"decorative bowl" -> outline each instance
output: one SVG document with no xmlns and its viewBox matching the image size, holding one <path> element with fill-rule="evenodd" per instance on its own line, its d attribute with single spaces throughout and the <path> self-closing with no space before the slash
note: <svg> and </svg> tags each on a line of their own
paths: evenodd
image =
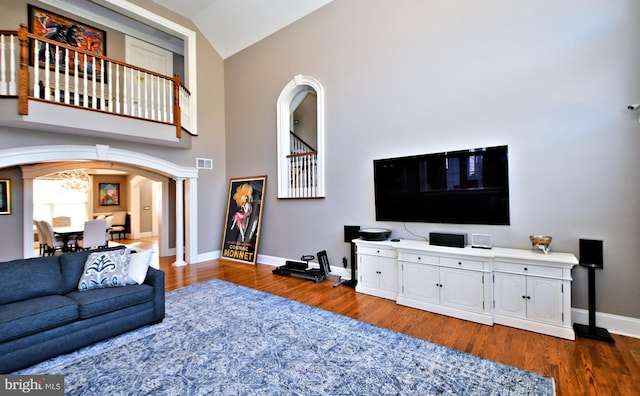
<svg viewBox="0 0 640 396">
<path fill-rule="evenodd" d="M 546 255 L 549 251 L 549 246 L 552 240 L 552 236 L 540 235 L 530 235 L 530 239 L 533 247 L 533 250 L 541 250 Z"/>
<path fill-rule="evenodd" d="M 360 237 L 365 240 L 376 241 L 382 241 L 388 239 L 391 234 L 391 230 L 386 229 L 374 228 L 370 228 L 366 229 L 360 229 L 359 232 Z"/>
</svg>

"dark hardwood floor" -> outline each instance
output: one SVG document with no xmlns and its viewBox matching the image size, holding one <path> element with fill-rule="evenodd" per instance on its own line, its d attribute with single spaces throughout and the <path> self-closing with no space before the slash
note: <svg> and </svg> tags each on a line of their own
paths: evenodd
<svg viewBox="0 0 640 396">
<path fill-rule="evenodd" d="M 347 286 L 333 287 L 334 278 L 318 283 L 301 279 L 275 275 L 271 272 L 274 267 L 261 264 L 255 266 L 224 260 L 214 260 L 178 268 L 172 267 L 173 257 L 159 258 L 159 267 L 166 272 L 166 290 L 170 291 L 216 278 L 281 296 L 373 324 L 485 358 L 550 376 L 554 378 L 558 395 L 640 395 L 640 339 L 615 335 L 615 344 L 581 338 L 571 341 L 499 325 L 488 326 L 401 306 L 392 301 L 362 294 Z"/>
</svg>

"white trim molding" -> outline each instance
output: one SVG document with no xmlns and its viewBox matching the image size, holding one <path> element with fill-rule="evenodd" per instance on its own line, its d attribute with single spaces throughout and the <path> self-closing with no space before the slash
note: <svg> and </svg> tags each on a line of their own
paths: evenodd
<svg viewBox="0 0 640 396">
<path fill-rule="evenodd" d="M 637 338 L 640 338 L 640 319 L 598 312 L 596 312 L 596 326 L 599 327 L 606 328 L 610 333 Z M 589 324 L 589 311 L 584 309 L 572 308 L 572 317 L 575 323 L 587 325 Z"/>
<path fill-rule="evenodd" d="M 278 180 L 278 198 L 289 198 L 290 175 L 288 171 L 287 155 L 290 154 L 290 131 L 292 130 L 291 121 L 291 106 L 292 102 L 299 93 L 310 89 L 314 89 L 317 99 L 317 190 L 316 197 L 325 197 L 325 191 L 324 167 L 325 151 L 324 139 L 325 131 L 325 122 L 324 89 L 319 81 L 311 77 L 300 75 L 296 75 L 282 90 L 277 100 L 277 158 Z"/>
<path fill-rule="evenodd" d="M 78 145 L 50 145 L 13 148 L 0 150 L 0 168 L 16 166 L 22 166 L 23 188 L 23 208 L 33 208 L 33 178 L 54 172 L 57 166 L 61 169 L 69 169 L 69 164 L 50 164 L 55 161 L 102 161 L 112 163 L 112 168 L 136 169 L 139 167 L 144 174 L 155 174 L 187 182 L 189 193 L 184 204 L 186 217 L 183 224 L 182 216 L 176 217 L 176 229 L 182 230 L 184 225 L 186 231 L 187 261 L 192 263 L 197 262 L 198 257 L 197 232 L 197 213 L 196 202 L 198 170 L 194 167 L 185 167 L 160 158 L 137 152 L 115 148 L 105 145 L 84 146 Z M 23 214 L 23 257 L 32 257 L 34 252 L 33 243 L 33 211 L 24 209 Z M 176 234 L 176 246 L 182 247 L 186 243 L 181 232 Z M 181 192 L 176 196 L 177 206 L 182 207 L 182 186 L 175 188 Z M 164 229 L 161 234 L 168 235 L 168 230 Z M 167 216 L 168 209 L 162 215 Z"/>
</svg>

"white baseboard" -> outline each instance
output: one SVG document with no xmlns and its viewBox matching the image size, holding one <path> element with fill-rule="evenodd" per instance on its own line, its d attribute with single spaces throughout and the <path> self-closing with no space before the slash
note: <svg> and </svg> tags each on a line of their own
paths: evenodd
<svg viewBox="0 0 640 396">
<path fill-rule="evenodd" d="M 218 251 L 213 251 L 197 255 L 195 263 L 198 263 L 206 261 L 215 260 L 220 258 L 220 250 L 216 250 Z"/>
<path fill-rule="evenodd" d="M 287 260 L 291 260 L 300 261 L 295 259 L 285 258 L 270 256 L 262 255 L 258 255 L 258 262 L 261 264 L 270 265 L 275 267 L 285 265 Z M 351 280 L 351 273 L 349 269 L 346 269 L 341 266 L 340 267 L 334 266 L 330 263 L 331 271 L 330 276 L 339 276 L 347 280 Z M 310 262 L 309 265 L 310 268 L 319 268 L 319 263 Z"/>
<path fill-rule="evenodd" d="M 632 337 L 636 338 L 640 338 L 640 319 L 638 319 L 598 312 L 596 312 L 596 326 L 607 329 L 610 333 Z M 572 308 L 572 318 L 575 323 L 587 325 L 589 324 L 589 314 L 588 310 Z"/>
<path fill-rule="evenodd" d="M 278 257 L 274 256 L 263 255 L 259 254 L 257 262 L 264 265 L 269 265 L 275 267 L 285 265 L 287 260 L 294 260 L 294 259 Z M 350 270 L 342 267 L 331 266 L 331 275 L 336 276 L 340 276 L 346 280 L 351 280 L 351 274 Z M 211 260 L 220 259 L 220 250 L 216 251 L 215 251 L 197 255 L 197 262 L 201 262 Z M 318 263 L 311 262 L 309 267 L 319 267 Z"/>
</svg>

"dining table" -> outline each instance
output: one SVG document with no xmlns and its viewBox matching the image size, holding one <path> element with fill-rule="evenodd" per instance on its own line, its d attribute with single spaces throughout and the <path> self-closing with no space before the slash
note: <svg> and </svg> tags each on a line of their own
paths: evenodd
<svg viewBox="0 0 640 396">
<path fill-rule="evenodd" d="M 73 239 L 77 239 L 76 240 L 82 236 L 85 227 L 73 226 L 60 226 L 58 227 L 53 227 L 54 234 L 61 239 L 63 243 L 62 250 L 64 252 L 70 251 L 69 241 Z"/>
</svg>

